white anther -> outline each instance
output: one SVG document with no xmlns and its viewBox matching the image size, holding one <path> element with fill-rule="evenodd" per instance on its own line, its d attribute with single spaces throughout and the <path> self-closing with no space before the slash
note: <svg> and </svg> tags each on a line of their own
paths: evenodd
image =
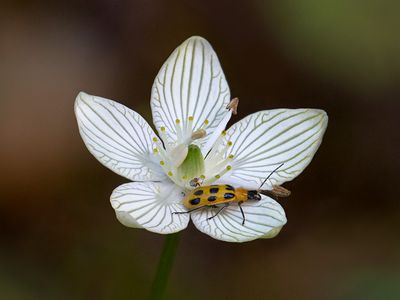
<svg viewBox="0 0 400 300">
<path fill-rule="evenodd" d="M 239 102 L 239 100 L 236 96 L 235 99 L 234 97 L 226 107 L 227 109 L 231 110 L 232 114 L 235 115 L 237 114 L 237 110 Z"/>
<path fill-rule="evenodd" d="M 191 139 L 194 140 L 195 140 L 205 137 L 207 133 L 206 132 L 204 129 L 199 129 L 195 131 L 194 131 L 191 136 Z"/>
</svg>

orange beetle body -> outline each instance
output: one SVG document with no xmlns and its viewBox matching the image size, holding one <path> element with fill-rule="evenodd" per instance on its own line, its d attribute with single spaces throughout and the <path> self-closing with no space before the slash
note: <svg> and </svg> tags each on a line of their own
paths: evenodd
<svg viewBox="0 0 400 300">
<path fill-rule="evenodd" d="M 174 212 L 171 214 L 179 214 L 190 213 L 204 207 L 216 207 L 221 206 L 217 213 L 206 220 L 209 220 L 215 217 L 225 208 L 231 203 L 236 202 L 240 209 L 243 218 L 242 225 L 245 223 L 245 214 L 240 204 L 249 200 L 254 200 L 258 201 L 262 199 L 261 194 L 274 197 L 286 197 L 290 195 L 290 191 L 280 186 L 273 186 L 271 190 L 261 190 L 261 188 L 273 173 L 283 165 L 282 163 L 264 180 L 258 190 L 250 190 L 242 188 L 235 188 L 232 186 L 227 184 L 200 186 L 194 189 L 184 196 L 183 205 L 189 210 L 182 212 Z M 191 181 L 191 186 L 197 186 L 199 183 L 198 177 Z"/>
<path fill-rule="evenodd" d="M 243 218 L 242 225 L 245 225 L 245 214 L 240 204 L 249 200 L 254 200 L 258 201 L 262 199 L 261 194 L 269 196 L 286 196 L 290 195 L 290 192 L 282 187 L 276 185 L 271 191 L 265 190 L 249 190 L 242 188 L 234 188 L 232 185 L 223 184 L 219 185 L 200 186 L 194 189 L 184 196 L 183 205 L 189 210 L 184 212 L 173 212 L 173 214 L 180 214 L 189 213 L 204 207 L 217 207 L 221 205 L 221 207 L 216 214 L 206 220 L 209 220 L 215 217 L 225 208 L 231 203 L 236 202 L 240 209 Z"/>
<path fill-rule="evenodd" d="M 261 197 L 258 191 L 253 191 L 242 188 L 235 188 L 230 185 L 211 185 L 205 186 L 198 187 L 191 191 L 184 197 L 183 202 L 184 206 L 189 209 L 193 209 L 202 207 L 207 206 L 214 206 L 220 204 L 225 204 L 233 202 L 243 203 L 249 200 L 260 200 Z"/>
</svg>

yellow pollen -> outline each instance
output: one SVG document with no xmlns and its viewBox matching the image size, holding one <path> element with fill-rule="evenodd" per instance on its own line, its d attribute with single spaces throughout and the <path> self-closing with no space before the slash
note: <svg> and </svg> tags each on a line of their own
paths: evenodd
<svg viewBox="0 0 400 300">
<path fill-rule="evenodd" d="M 204 177 L 206 176 L 202 175 L 201 174 L 200 179 L 204 179 L 203 180 L 206 178 Z"/>
<path fill-rule="evenodd" d="M 161 164 L 159 165 L 163 165 L 161 166 L 165 165 L 165 162 L 161 160 L 159 163 Z"/>
<path fill-rule="evenodd" d="M 164 126 L 159 129 L 163 132 L 165 132 L 166 128 Z"/>
<path fill-rule="evenodd" d="M 189 116 L 188 119 L 189 121 L 193 121 L 193 116 Z"/>
<path fill-rule="evenodd" d="M 226 168 L 228 171 L 232 169 L 232 168 L 229 164 Z"/>
<path fill-rule="evenodd" d="M 153 151 L 155 154 L 158 153 L 158 149 L 156 148 L 154 149 L 153 150 Z"/>
<path fill-rule="evenodd" d="M 153 141 L 156 142 L 159 140 L 155 137 L 153 137 Z"/>
<path fill-rule="evenodd" d="M 232 155 L 231 153 L 228 157 L 229 159 L 233 159 L 234 157 L 233 153 Z"/>
<path fill-rule="evenodd" d="M 226 135 L 226 131 L 224 129 L 221 133 L 222 136 L 225 136 Z"/>
<path fill-rule="evenodd" d="M 205 125 L 208 125 L 209 123 L 210 122 L 206 119 L 204 122 Z"/>
<path fill-rule="evenodd" d="M 181 177 L 183 178 L 181 179 L 186 180 L 187 178 L 187 176 L 185 175 Z"/>
<path fill-rule="evenodd" d="M 180 124 L 180 119 L 177 119 L 175 120 L 176 124 Z"/>
<path fill-rule="evenodd" d="M 215 178 L 218 179 L 220 178 L 220 175 L 216 175 Z"/>
<path fill-rule="evenodd" d="M 228 143 L 228 146 L 232 146 L 233 145 L 232 141 L 228 141 L 227 145 Z"/>
<path fill-rule="evenodd" d="M 169 177 L 173 176 L 173 174 L 170 170 L 167 174 L 169 175 L 167 176 L 171 176 Z"/>
</svg>

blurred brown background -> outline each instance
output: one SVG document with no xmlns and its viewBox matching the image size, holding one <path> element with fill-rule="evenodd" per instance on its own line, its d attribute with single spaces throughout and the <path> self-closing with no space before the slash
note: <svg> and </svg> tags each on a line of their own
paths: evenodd
<svg viewBox="0 0 400 300">
<path fill-rule="evenodd" d="M 400 5 L 398 1 L 285 1 L 143 1 L 80 1 L 2 1 L 0 9 L 0 191 L 0 299 L 142 299 L 146 297 L 156 268 L 164 237 L 144 231 L 126 228 L 119 224 L 109 203 L 109 196 L 115 187 L 127 181 L 102 166 L 90 155 L 80 138 L 73 111 L 74 98 L 80 90 L 122 102 L 151 120 L 149 101 L 152 82 L 163 62 L 174 48 L 191 35 L 201 35 L 210 41 L 219 57 L 233 94 L 241 99 L 237 120 L 256 110 L 284 107 L 312 107 L 325 109 L 329 113 L 330 121 L 323 143 L 312 163 L 301 176 L 286 185 L 292 192 L 291 198 L 280 201 L 287 213 L 288 223 L 276 239 L 237 244 L 220 242 L 200 233 L 191 225 L 183 234 L 166 294 L 166 299 L 400 299 L 400 207 L 399 203 L 400 89 Z"/>
</svg>

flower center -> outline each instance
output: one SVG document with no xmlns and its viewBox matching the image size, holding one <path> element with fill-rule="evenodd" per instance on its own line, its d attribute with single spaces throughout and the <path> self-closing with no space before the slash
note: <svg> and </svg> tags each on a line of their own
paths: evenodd
<svg viewBox="0 0 400 300">
<path fill-rule="evenodd" d="M 171 180 L 178 185 L 183 187 L 190 188 L 189 182 L 194 178 L 201 176 L 204 172 L 204 158 L 199 147 L 193 144 L 194 141 L 205 137 L 207 134 L 206 130 L 209 122 L 206 118 L 198 128 L 197 123 L 194 123 L 194 117 L 190 116 L 184 123 L 179 119 L 175 119 L 175 125 L 176 139 L 172 137 L 169 130 L 163 126 L 159 131 L 162 142 L 155 138 L 153 140 L 156 146 L 153 151 L 158 160 L 160 165 Z"/>
<path fill-rule="evenodd" d="M 183 180 L 192 180 L 193 178 L 197 178 L 204 174 L 204 159 L 200 149 L 197 145 L 189 144 L 187 155 L 185 159 L 182 163 L 178 168 L 178 176 Z"/>
<path fill-rule="evenodd" d="M 168 152 L 180 144 L 189 145 L 195 140 L 203 138 L 207 135 L 206 129 L 209 123 L 207 119 L 202 122 L 198 129 L 194 127 L 198 124 L 197 123 L 193 124 L 194 122 L 194 117 L 190 115 L 184 123 L 179 119 L 175 119 L 175 124 L 176 140 L 171 137 L 166 127 L 161 127 L 159 131 L 160 132 L 160 136 L 163 141 L 166 148 Z"/>
<path fill-rule="evenodd" d="M 178 118 L 175 123 L 175 131 L 177 136 L 176 140 L 172 140 L 166 127 L 161 127 L 159 132 L 162 140 L 161 142 L 156 138 L 153 139 L 156 145 L 154 149 L 154 155 L 158 158 L 159 164 L 164 171 L 175 184 L 187 189 L 192 189 L 198 185 L 209 185 L 219 179 L 228 172 L 232 170 L 231 162 L 234 156 L 228 153 L 233 144 L 232 142 L 226 140 L 226 133 L 224 130 L 217 139 L 212 148 L 205 158 L 203 156 L 199 147 L 192 142 L 207 136 L 206 129 L 209 123 L 207 119 L 202 123 L 201 127 L 195 130 L 193 128 L 193 117 L 189 117 L 184 125 Z"/>
</svg>

